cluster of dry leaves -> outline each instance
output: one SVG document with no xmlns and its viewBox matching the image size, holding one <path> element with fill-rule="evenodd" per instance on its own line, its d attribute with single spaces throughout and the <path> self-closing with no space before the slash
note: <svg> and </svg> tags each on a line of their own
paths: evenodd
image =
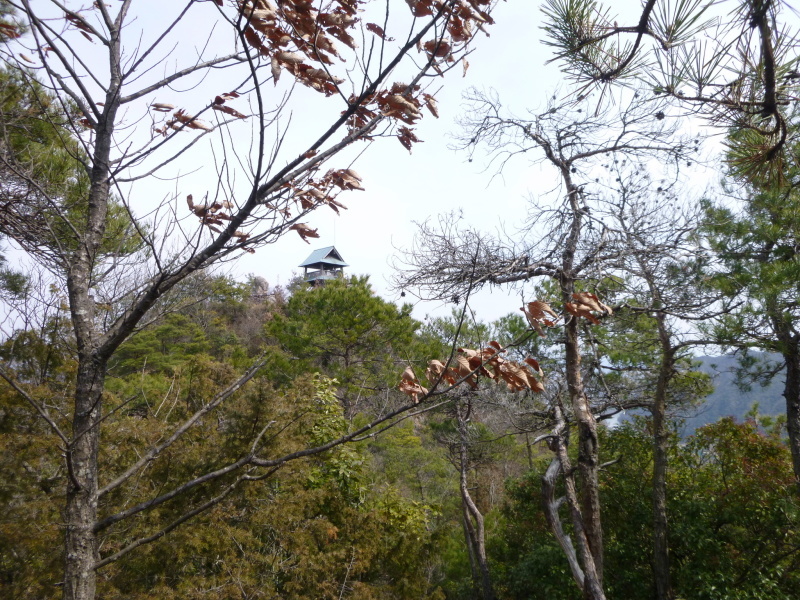
<svg viewBox="0 0 800 600">
<path fill-rule="evenodd" d="M 294 191 L 293 198 L 304 212 L 326 204 L 339 214 L 339 210 L 348 208 L 336 200 L 339 192 L 353 190 L 363 190 L 360 175 L 352 169 L 331 169 L 319 180 L 310 179 L 302 189 L 289 182 L 283 186 Z M 187 195 L 187 203 L 190 210 L 199 218 L 201 223 L 216 233 L 221 233 L 219 227 L 232 218 L 225 210 L 234 209 L 234 205 L 227 201 L 201 205 L 194 204 L 192 195 Z M 305 223 L 295 223 L 288 229 L 296 231 L 306 243 L 310 243 L 308 238 L 320 238 L 317 229 L 313 229 Z M 267 208 L 282 213 L 286 219 L 291 218 L 291 210 L 287 207 L 280 208 L 270 203 L 264 203 Z M 243 242 L 249 238 L 249 234 L 237 230 L 232 236 Z M 254 252 L 249 248 L 244 249 L 249 252 Z"/>
<path fill-rule="evenodd" d="M 270 61 L 273 80 L 276 84 L 284 70 L 290 72 L 298 82 L 327 96 L 339 93 L 338 85 L 344 81 L 330 72 L 336 58 L 342 60 L 336 41 L 352 49 L 358 48 L 353 33 L 360 22 L 359 13 L 364 0 L 334 0 L 325 4 L 304 0 L 283 0 L 276 4 L 268 0 L 236 0 L 241 22 L 241 33 L 248 46 Z M 475 31 L 493 22 L 487 11 L 492 0 L 406 0 L 415 18 L 442 14 L 447 24 L 448 39 L 438 37 L 419 44 L 419 51 L 425 53 L 434 69 L 442 73 L 440 64 L 455 63 L 455 53 L 471 40 Z M 419 87 L 397 83 L 364 99 L 353 95 L 348 99 L 352 108 L 358 102 L 358 109 L 348 122 L 351 131 L 363 128 L 380 115 L 391 117 L 412 126 L 421 116 L 420 109 L 424 103 L 437 116 L 435 102 L 431 94 L 419 94 Z M 408 126 L 399 126 L 396 137 L 409 151 L 412 144 L 420 141 Z M 365 30 L 386 41 L 392 41 L 376 23 L 364 23 Z M 224 0 L 215 0 L 220 7 Z"/>
<path fill-rule="evenodd" d="M 566 302 L 564 306 L 566 311 L 577 318 L 584 317 L 597 326 L 600 322 L 593 312 L 609 315 L 613 314 L 612 308 L 600 301 L 597 295 L 589 292 L 577 292 L 572 294 L 572 302 Z M 539 335 L 545 335 L 542 325 L 553 328 L 558 317 L 557 313 L 546 303 L 541 301 L 532 301 L 519 309 L 524 313 L 529 324 Z"/>
<path fill-rule="evenodd" d="M 425 376 L 431 386 L 441 382 L 452 387 L 466 382 L 472 389 L 477 389 L 479 375 L 495 381 L 504 381 L 509 391 L 514 392 L 528 390 L 541 393 L 544 389 L 542 381 L 543 373 L 537 361 L 529 357 L 520 362 L 511 361 L 501 355 L 507 351 L 497 341 L 490 341 L 487 347 L 478 350 L 463 348 L 459 348 L 449 366 L 436 359 L 429 361 Z M 428 389 L 422 386 L 411 367 L 407 367 L 401 377 L 399 389 L 410 396 L 416 404 L 422 396 L 428 395 Z"/>
<path fill-rule="evenodd" d="M 572 293 L 573 302 L 569 302 L 565 303 L 565 308 L 568 312 L 576 317 L 583 317 L 589 320 L 597 326 L 601 322 L 591 313 L 598 312 L 604 315 L 612 315 L 613 311 L 611 307 L 601 302 L 596 295 L 588 292 Z"/>
<path fill-rule="evenodd" d="M 248 45 L 270 61 L 274 83 L 278 81 L 283 70 L 290 72 L 298 82 L 328 96 L 335 94 L 339 83 L 344 81 L 334 76 L 327 67 L 333 65 L 335 58 L 341 59 L 334 38 L 352 49 L 358 47 L 350 31 L 359 21 L 357 16 L 362 0 L 336 0 L 327 5 L 325 10 L 320 9 L 320 4 L 309 0 L 283 0 L 276 5 L 269 0 L 236 0 L 241 20 L 241 32 Z M 223 0 L 215 0 L 219 6 L 223 6 Z"/>
<path fill-rule="evenodd" d="M 498 382 L 503 381 L 511 392 L 530 390 L 534 392 L 544 392 L 543 378 L 544 374 L 535 358 L 527 357 L 521 363 L 506 359 L 501 355 L 507 351 L 497 342 L 492 340 L 486 348 L 478 350 L 459 348 L 453 360 L 447 366 L 438 360 L 430 360 L 425 376 L 430 385 L 435 385 L 441 382 L 453 387 L 465 383 L 473 389 L 477 389 L 479 375 Z M 612 308 L 601 302 L 596 295 L 588 292 L 572 293 L 572 302 L 565 302 L 565 311 L 578 318 L 583 317 L 595 324 L 601 323 L 593 313 L 608 315 L 614 314 Z M 546 335 L 543 327 L 554 327 L 560 316 L 544 301 L 531 301 L 521 308 L 531 327 L 541 336 Z M 400 391 L 410 396 L 416 405 L 429 391 L 421 385 L 410 365 L 403 373 L 398 387 Z"/>
<path fill-rule="evenodd" d="M 189 210 L 198 217 L 202 225 L 208 226 L 213 231 L 217 233 L 222 233 L 220 227 L 224 225 L 225 221 L 230 221 L 232 218 L 230 214 L 225 211 L 235 209 L 235 205 L 228 201 L 216 202 L 209 204 L 194 204 L 193 197 L 190 193 L 186 198 Z M 238 230 L 233 233 L 233 237 L 242 242 L 246 241 L 251 236 L 248 233 Z M 243 248 L 252 254 L 254 251 L 250 248 Z"/>
<path fill-rule="evenodd" d="M 306 0 L 231 0 L 238 14 L 240 33 L 247 46 L 269 61 L 275 84 L 284 71 L 291 73 L 297 81 L 327 96 L 337 93 L 341 80 L 330 72 L 336 60 L 343 60 L 337 42 L 354 50 L 358 46 L 352 34 L 360 22 L 362 0 L 333 0 L 323 3 Z M 406 0 L 415 17 L 443 15 L 449 39 L 439 37 L 420 43 L 417 49 L 426 55 L 432 66 L 442 73 L 438 65 L 456 62 L 454 54 L 472 39 L 474 32 L 493 22 L 488 12 L 491 0 Z M 402 145 L 410 151 L 413 143 L 421 141 L 411 128 L 422 116 L 423 107 L 438 117 L 436 99 L 417 86 L 395 83 L 362 99 L 353 95 L 349 100 L 351 108 L 357 103 L 358 107 L 347 122 L 351 132 L 364 128 L 381 115 L 400 122 L 395 135 Z M 303 212 L 325 204 L 337 212 L 346 207 L 335 199 L 339 192 L 354 189 L 363 190 L 360 177 L 351 169 L 329 171 L 321 180 L 310 180 L 299 186 L 291 182 L 285 184 Z M 210 132 L 214 127 L 170 104 L 154 103 L 151 110 L 172 114 L 162 126 L 154 128 L 156 133 L 166 136 L 170 130 L 198 129 Z M 239 96 L 235 91 L 217 96 L 210 104 L 212 109 L 240 119 L 248 117 L 226 103 Z M 189 205 L 203 224 L 214 230 L 228 216 L 223 212 Z M 304 241 L 319 237 L 318 231 L 303 223 L 295 223 L 290 228 L 298 233 Z M 378 24 L 366 23 L 363 28 L 385 41 L 392 41 Z M 291 218 L 290 208 L 264 205 L 282 213 L 285 219 Z M 225 0 L 214 0 L 218 6 L 225 7 Z"/>
<path fill-rule="evenodd" d="M 438 118 L 438 108 L 435 98 L 431 95 L 420 91 L 420 86 L 416 85 L 411 87 L 403 83 L 394 83 L 390 88 L 367 96 L 349 118 L 347 124 L 350 131 L 356 131 L 365 127 L 376 118 L 381 115 L 401 121 L 409 125 L 414 125 L 423 116 L 422 109 L 424 105 L 434 117 Z M 420 141 L 409 127 L 399 126 L 396 136 L 402 145 L 410 151 L 412 143 Z M 351 96 L 349 100 L 351 105 L 357 101 L 356 96 Z"/>
<path fill-rule="evenodd" d="M 170 130 L 181 131 L 187 128 L 208 131 L 213 131 L 214 127 L 195 116 L 190 115 L 182 108 L 177 109 L 173 104 L 157 102 L 150 105 L 150 107 L 153 111 L 161 113 L 172 113 L 171 117 L 160 127 L 154 127 L 155 133 L 165 136 Z M 238 98 L 240 95 L 234 91 L 215 96 L 210 106 L 214 110 L 227 114 L 238 119 L 248 119 L 246 115 L 226 104 L 227 101 Z"/>
<path fill-rule="evenodd" d="M 336 200 L 339 192 L 353 190 L 364 190 L 361 177 L 354 169 L 331 169 L 321 179 L 317 180 L 310 179 L 303 188 L 299 188 L 290 182 L 284 185 L 294 192 L 293 197 L 294 201 L 299 204 L 303 211 L 310 210 L 323 205 L 328 206 L 338 214 L 340 209 L 347 209 L 347 207 Z M 289 228 L 296 231 L 306 243 L 310 243 L 307 238 L 320 238 L 317 229 L 313 229 L 304 223 L 296 223 Z M 291 213 L 288 207 L 280 209 L 266 202 L 266 207 L 282 212 L 286 218 L 291 218 Z"/>
</svg>

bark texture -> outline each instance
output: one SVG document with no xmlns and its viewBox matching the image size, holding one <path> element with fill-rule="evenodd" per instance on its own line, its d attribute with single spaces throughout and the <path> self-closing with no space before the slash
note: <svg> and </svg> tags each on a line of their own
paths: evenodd
<svg viewBox="0 0 800 600">
<path fill-rule="evenodd" d="M 663 314 L 659 313 L 657 317 L 662 348 L 662 357 L 654 400 L 651 411 L 653 419 L 653 450 L 654 454 L 653 473 L 653 525 L 654 529 L 653 546 L 653 569 L 657 600 L 673 600 L 674 596 L 671 584 L 667 510 L 666 501 L 667 494 L 666 483 L 668 464 L 668 433 L 666 419 L 667 392 L 674 366 L 674 351 L 670 346 L 669 337 L 666 331 Z"/>
</svg>

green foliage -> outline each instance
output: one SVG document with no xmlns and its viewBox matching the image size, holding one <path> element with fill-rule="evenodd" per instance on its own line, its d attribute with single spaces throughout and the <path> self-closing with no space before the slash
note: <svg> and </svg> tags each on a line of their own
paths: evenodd
<svg viewBox="0 0 800 600">
<path fill-rule="evenodd" d="M 707 203 L 705 225 L 711 244 L 724 268 L 712 281 L 724 293 L 732 296 L 744 292 L 747 301 L 740 309 L 720 320 L 714 332 L 720 342 L 736 346 L 744 338 L 761 349 L 782 353 L 788 350 L 778 334 L 779 329 L 793 326 L 800 317 L 796 301 L 800 293 L 800 198 L 794 191 L 754 189 L 741 212 L 737 214 L 728 208 Z M 765 337 L 763 332 L 774 332 Z"/>
<path fill-rule="evenodd" d="M 776 436 L 762 434 L 756 421 L 737 423 L 728 418 L 700 429 L 683 445 L 673 436 L 667 489 L 674 585 L 678 597 L 704 600 L 794 598 L 800 591 L 797 567 L 800 562 L 800 506 L 793 491 L 793 476 L 788 449 Z M 604 432 L 602 442 L 607 458 L 619 460 L 602 472 L 601 489 L 606 550 L 605 559 L 605 584 L 610 597 L 639 598 L 651 597 L 652 516 L 650 486 L 652 475 L 652 441 L 646 420 Z M 579 593 L 570 591 L 568 567 L 549 532 L 539 509 L 539 475 L 545 467 L 543 463 L 527 477 L 511 485 L 505 520 L 510 524 L 503 534 L 505 549 L 521 548 L 517 558 L 508 549 L 501 555 L 503 563 L 501 582 L 511 598 L 579 598 Z"/>
<path fill-rule="evenodd" d="M 437 356 L 449 354 L 454 343 L 458 343 L 456 347 L 475 348 L 485 347 L 492 338 L 491 327 L 484 322 L 476 319 L 471 313 L 463 314 L 459 309 L 452 309 L 450 317 L 434 317 L 426 322 L 421 332 L 422 335 L 436 341 L 441 346 Z"/>
<path fill-rule="evenodd" d="M 358 449 L 350 445 L 339 445 L 333 449 L 312 459 L 315 466 L 308 477 L 308 486 L 319 487 L 327 483 L 334 483 L 356 505 L 363 503 L 366 491 L 362 475 L 364 459 Z M 314 397 L 309 412 L 310 422 L 305 432 L 310 447 L 322 446 L 346 434 L 348 427 L 341 404 L 335 394 L 337 381 L 316 373 L 313 377 Z"/>
<path fill-rule="evenodd" d="M 169 540 L 148 544 L 101 571 L 99 594 L 104 598 L 133 600 L 237 597 L 318 599 L 344 596 L 371 599 L 421 597 L 442 600 L 438 551 L 443 522 L 441 507 L 452 494 L 449 467 L 430 439 L 424 444 L 410 427 L 361 444 L 341 446 L 284 466 L 266 479 L 239 485 L 221 504 L 171 532 Z M 167 438 L 181 422 L 225 388 L 265 341 L 251 323 L 267 320 L 282 309 L 279 298 L 251 298 L 251 286 L 220 278 L 200 278 L 178 293 L 181 312 L 170 312 L 125 342 L 111 365 L 104 400 L 107 413 L 100 461 L 108 482 L 140 457 L 142 450 Z M 277 386 L 274 374 L 266 368 L 244 389 L 191 429 L 159 460 L 147 467 L 147 476 L 103 496 L 100 505 L 101 518 L 167 490 L 202 473 L 223 467 L 250 451 L 254 435 L 264 429 L 259 454 L 274 458 L 335 440 L 351 429 L 337 394 L 337 382 L 320 374 L 299 373 L 291 382 Z M 56 438 L 17 393 L 5 385 L 0 392 L 0 497 L 5 510 L 0 519 L 0 597 L 47 599 L 61 594 L 52 575 L 61 569 L 60 513 L 65 493 L 61 454 Z M 0 346 L 0 356 L 33 396 L 48 407 L 60 428 L 69 429 L 69 400 L 75 367 L 62 321 L 54 319 L 38 333 L 20 332 Z M 105 530 L 101 540 L 104 556 L 162 528 L 232 483 L 232 476 L 203 485 L 140 516 L 124 528 Z M 390 305 L 382 315 L 400 321 L 399 332 L 414 332 L 414 321 Z M 385 354 L 394 350 L 376 337 L 372 341 L 375 361 L 394 364 Z M 367 303 L 386 304 L 369 294 Z M 408 472 L 412 459 L 419 472 Z"/>
<path fill-rule="evenodd" d="M 259 598 L 338 599 L 343 589 L 353 597 L 372 599 L 421 597 L 442 598 L 425 573 L 434 546 L 428 526 L 433 513 L 427 506 L 404 498 L 394 487 L 386 485 L 366 486 L 368 462 L 361 448 L 343 447 L 285 466 L 269 478 L 240 486 L 224 503 L 186 527 L 174 531 L 169 543 L 151 545 L 104 570 L 103 597 L 141 600 L 159 598 L 180 599 L 200 595 L 221 600 L 236 596 Z M 174 453 L 170 467 L 150 474 L 154 481 L 165 482 L 176 474 L 204 469 L 248 449 L 252 430 L 264 427 L 281 435 L 265 436 L 263 454 L 276 456 L 326 442 L 346 432 L 348 425 L 333 391 L 334 382 L 320 375 L 302 378 L 290 386 L 276 391 L 264 377 L 226 408 L 224 428 L 212 421 Z M 178 505 L 168 506 L 146 520 L 167 522 L 186 508 L 186 499 Z M 135 537 L 146 524 L 141 522 L 124 535 Z M 122 542 L 117 535 L 108 537 L 104 544 L 113 546 Z M 126 430 L 143 422 L 136 419 L 126 421 Z"/>
<path fill-rule="evenodd" d="M 88 162 L 83 146 L 75 136 L 71 124 L 77 121 L 75 107 L 59 104 L 33 74 L 21 69 L 0 69 L 0 152 L 2 156 L 0 198 L 5 214 L 0 223 L 0 231 L 33 251 L 61 254 L 75 250 L 86 226 L 84 214 L 89 190 Z M 111 197 L 99 257 L 129 255 L 142 249 L 140 234 L 134 227 L 127 209 Z M 13 290 L 21 291 L 22 275 L 5 271 L 3 277 Z"/>
<path fill-rule="evenodd" d="M 299 287 L 288 301 L 282 314 L 278 314 L 266 324 L 266 331 L 278 344 L 284 352 L 274 355 L 273 371 L 283 374 L 284 381 L 288 381 L 297 374 L 317 370 L 339 381 L 340 399 L 350 406 L 367 390 L 386 388 L 386 382 L 393 386 L 404 363 L 427 360 L 426 348 L 416 343 L 414 335 L 419 325 L 410 316 L 410 304 L 400 308 L 375 296 L 366 277 L 353 277 L 348 280 L 332 280 L 320 287 Z"/>
</svg>

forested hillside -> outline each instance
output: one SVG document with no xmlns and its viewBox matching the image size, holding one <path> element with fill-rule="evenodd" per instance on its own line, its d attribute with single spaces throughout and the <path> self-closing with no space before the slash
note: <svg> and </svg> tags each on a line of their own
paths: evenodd
<svg viewBox="0 0 800 600">
<path fill-rule="evenodd" d="M 188 0 L 177 3 L 0 0 L 0 459 L 0 597 L 17 599 L 582 600 L 629 599 L 788 600 L 800 597 L 800 102 L 800 28 L 792 8 L 773 0 L 719 2 L 646 0 L 619 14 L 595 0 L 545 0 L 530 4 L 525 36 L 539 35 L 562 79 L 519 116 L 503 100 L 509 89 L 467 91 L 451 147 L 490 179 L 520 167 L 532 184 L 522 207 L 489 197 L 468 209 L 440 192 L 413 206 L 443 214 L 415 214 L 414 235 L 387 260 L 397 297 L 452 311 L 415 319 L 415 304 L 388 301 L 375 292 L 369 276 L 341 274 L 277 285 L 259 272 L 239 278 L 231 268 L 253 254 L 263 265 L 289 261 L 279 245 L 288 238 L 303 247 L 322 237 L 316 215 L 347 217 L 350 199 L 361 194 L 370 209 L 360 233 L 390 238 L 408 219 L 394 217 L 398 196 L 371 195 L 355 164 L 371 153 L 401 195 L 418 171 L 396 160 L 386 144 L 413 156 L 450 80 L 465 73 L 488 34 L 504 36 L 494 0 Z M 520 309 L 490 321 L 479 320 L 471 302 L 486 292 L 519 298 Z M 492 58 L 513 65 L 516 81 L 540 76 L 527 54 Z M 700 190 L 698 162 L 719 179 Z M 487 224 L 490 207 L 504 217 L 494 230 Z"/>
<path fill-rule="evenodd" d="M 580 598 L 580 592 L 562 584 L 568 570 L 541 510 L 540 478 L 547 471 L 549 451 L 534 436 L 546 414 L 536 393 L 507 391 L 482 378 L 479 389 L 455 394 L 456 406 L 443 397 L 390 429 L 309 458 L 275 465 L 262 476 L 216 478 L 136 519 L 128 528 L 103 537 L 105 556 L 122 555 L 105 568 L 97 590 L 105 598 L 272 597 L 313 598 L 469 598 L 474 593 L 469 536 L 465 537 L 462 496 L 458 489 L 464 443 L 468 497 L 483 517 L 485 549 L 496 595 L 505 598 Z M 287 457 L 305 447 L 323 444 L 404 403 L 395 385 L 400 366 L 424 364 L 426 356 L 445 356 L 460 324 L 460 338 L 479 347 L 490 339 L 509 340 L 526 327 L 521 316 L 511 315 L 494 323 L 460 322 L 459 313 L 422 324 L 409 317 L 409 306 L 399 308 L 374 296 L 364 276 L 311 289 L 298 282 L 290 293 L 256 278 L 241 284 L 225 278 L 194 279 L 180 313 L 169 313 L 124 344 L 109 370 L 107 401 L 113 425 L 108 429 L 103 462 L 115 470 L 137 460 L 141 448 L 163 443 L 187 417 L 224 392 L 239 369 L 261 354 L 266 363 L 243 390 L 171 447 L 165 461 L 153 464 L 119 500 L 129 507 L 196 474 L 218 471 L 250 448 L 256 432 L 263 456 Z M 791 491 L 791 467 L 779 428 L 765 436 L 754 422 L 723 421 L 700 430 L 686 445 L 672 435 L 670 487 L 681 491 L 671 499 L 679 591 L 686 597 L 701 597 L 710 580 L 721 591 L 732 585 L 746 598 L 766 584 L 790 597 L 800 586 L 789 574 L 796 559 L 793 529 L 800 516 Z M 6 597 L 57 597 L 60 555 L 46 549 L 58 547 L 60 506 L 63 496 L 58 457 L 46 452 L 49 435 L 18 394 L 4 392 L 2 419 L 2 582 Z M 607 546 L 607 586 L 624 597 L 647 595 L 650 588 L 648 469 L 653 458 L 646 417 L 602 433 L 603 452 L 614 464 L 601 471 L 604 513 L 612 537 Z M 58 415 L 72 366 L 56 316 L 47 332 L 7 340 L 0 351 Z M 459 432 L 458 409 L 470 404 L 465 439 Z M 764 560 L 764 571 L 754 578 L 750 564 Z M 724 457 L 708 462 L 708 452 L 724 450 Z M 209 507 L 186 521 L 187 509 Z M 730 536 L 718 536 L 722 526 L 733 527 Z"/>
</svg>

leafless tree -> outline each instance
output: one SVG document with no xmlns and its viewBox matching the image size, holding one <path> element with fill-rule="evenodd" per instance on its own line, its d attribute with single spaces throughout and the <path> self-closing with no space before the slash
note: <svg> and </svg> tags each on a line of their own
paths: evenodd
<svg viewBox="0 0 800 600">
<path fill-rule="evenodd" d="M 45 119 L 58 115 L 64 151 L 76 164 L 74 181 L 55 187 L 43 184 L 27 166 L 5 152 L 1 230 L 49 272 L 68 306 L 76 361 L 74 400 L 67 427 L 54 418 L 8 364 L 0 374 L 50 425 L 63 453 L 68 478 L 65 512 L 64 599 L 94 599 L 97 570 L 145 543 L 152 542 L 215 504 L 240 482 L 265 477 L 285 462 L 330 448 L 367 431 L 368 427 L 320 447 L 304 449 L 283 457 L 263 457 L 257 435 L 249 452 L 228 465 L 184 482 L 141 503 L 127 507 L 107 505 L 112 492 L 126 486 L 205 416 L 246 385 L 263 364 L 259 360 L 158 444 L 141 450 L 140 459 L 101 474 L 98 464 L 103 428 L 108 425 L 103 396 L 109 361 L 121 345 L 170 301 L 170 292 L 195 273 L 247 252 L 255 252 L 293 230 L 304 239 L 319 236 L 303 219 L 317 207 L 341 208 L 339 193 L 363 189 L 361 177 L 351 169 L 353 144 L 391 136 L 408 148 L 416 141 L 413 129 L 425 106 L 435 113 L 435 101 L 422 84 L 457 65 L 473 36 L 491 23 L 491 0 L 409 0 L 406 7 L 385 1 L 377 7 L 359 0 L 338 0 L 316 3 L 305 0 L 191 0 L 163 3 L 157 16 L 129 0 L 115 3 L 11 0 L 23 28 L 6 27 L 4 33 L 16 38 L 3 53 L 6 67 L 26 76 L 36 94 Z M 99 542 L 116 524 L 227 476 L 234 476 L 218 495 L 193 504 L 174 522 L 104 557 Z M 335 157 L 341 163 L 324 173 L 322 166 Z M 295 127 L 306 120 L 312 129 Z"/>
</svg>

